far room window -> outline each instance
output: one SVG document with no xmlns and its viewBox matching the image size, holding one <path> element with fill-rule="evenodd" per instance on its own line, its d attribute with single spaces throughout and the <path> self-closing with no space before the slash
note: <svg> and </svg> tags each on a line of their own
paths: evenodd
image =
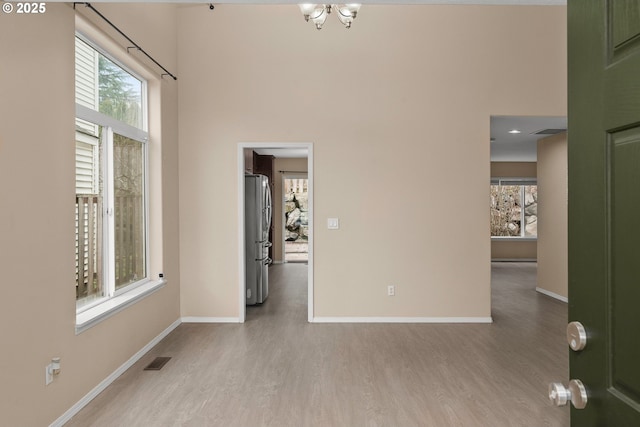
<svg viewBox="0 0 640 427">
<path fill-rule="evenodd" d="M 537 204 L 538 200 L 537 189 L 537 183 L 535 179 L 512 178 L 508 179 L 493 178 L 491 182 L 490 193 L 490 225 L 491 237 L 533 238 L 537 238 Z"/>
<path fill-rule="evenodd" d="M 87 40 L 76 36 L 75 80 L 76 84 L 76 183 L 76 284 L 76 305 L 79 312 L 91 307 L 148 280 L 147 150 L 148 136 L 146 113 L 146 81 L 125 68 Z"/>
</svg>

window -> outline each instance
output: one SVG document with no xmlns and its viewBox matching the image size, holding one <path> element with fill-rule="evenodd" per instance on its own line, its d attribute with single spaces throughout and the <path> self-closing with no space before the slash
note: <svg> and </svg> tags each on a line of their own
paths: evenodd
<svg viewBox="0 0 640 427">
<path fill-rule="evenodd" d="M 76 305 L 79 313 L 148 281 L 147 149 L 148 139 L 146 112 L 146 81 L 128 70 L 81 37 L 76 37 L 76 163 L 75 167 L 76 175 Z"/>
<path fill-rule="evenodd" d="M 308 238 L 309 232 L 308 209 L 308 180 L 306 174 L 297 174 L 283 176 L 284 210 L 284 258 L 285 262 L 308 262 Z"/>
<path fill-rule="evenodd" d="M 490 228 L 492 237 L 537 238 L 537 184 L 535 179 L 517 179 L 492 179 L 490 193 Z"/>
</svg>

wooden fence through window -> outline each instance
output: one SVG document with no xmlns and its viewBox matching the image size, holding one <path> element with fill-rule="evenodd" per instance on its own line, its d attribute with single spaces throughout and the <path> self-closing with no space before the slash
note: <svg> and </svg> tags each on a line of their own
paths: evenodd
<svg viewBox="0 0 640 427">
<path fill-rule="evenodd" d="M 76 299 L 102 294 L 103 285 L 102 262 L 103 240 L 102 236 L 103 224 L 103 213 L 101 196 L 96 195 L 76 195 Z M 145 248 L 145 232 L 143 199 L 141 195 L 128 195 L 114 197 L 115 277 L 115 285 L 116 289 L 146 277 Z"/>
<path fill-rule="evenodd" d="M 76 195 L 76 298 L 81 298 L 93 295 L 98 294 L 102 291 L 102 267 L 101 263 L 102 255 L 102 205 L 101 198 L 97 195 Z"/>
<path fill-rule="evenodd" d="M 136 194 L 132 195 L 119 195 L 114 198 L 115 224 L 115 289 L 132 283 L 145 277 L 145 241 L 144 222 L 143 199 L 142 195 Z"/>
</svg>

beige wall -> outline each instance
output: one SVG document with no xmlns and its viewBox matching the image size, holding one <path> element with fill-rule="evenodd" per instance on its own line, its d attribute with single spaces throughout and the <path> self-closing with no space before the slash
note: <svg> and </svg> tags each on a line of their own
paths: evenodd
<svg viewBox="0 0 640 427">
<path fill-rule="evenodd" d="M 162 149 L 153 153 L 161 157 L 163 181 L 157 188 L 161 192 L 162 212 L 156 212 L 164 238 L 164 271 L 169 283 L 161 290 L 79 335 L 75 335 L 74 256 L 74 55 L 74 11 L 68 4 L 47 3 L 47 12 L 41 15 L 0 14 L 0 185 L 0 266 L 3 296 L 0 300 L 0 334 L 2 338 L 3 364 L 0 385 L 0 424 L 16 426 L 40 426 L 49 425 L 179 317 L 179 292 L 177 182 L 177 83 L 162 81 Z M 112 5 L 98 4 L 98 8 L 169 69 L 176 70 L 176 27 L 174 7 L 158 5 Z M 44 368 L 55 355 L 61 357 L 62 372 L 48 387 L 44 383 Z"/>
<path fill-rule="evenodd" d="M 568 288 L 568 187 L 567 134 L 563 133 L 539 140 L 537 153 L 538 163 L 538 264 L 537 285 L 539 289 L 567 298 Z"/>
<path fill-rule="evenodd" d="M 491 239 L 491 260 L 535 260 L 537 257 L 537 242 L 534 240 L 527 240 L 511 241 Z M 491 162 L 491 177 L 520 178 L 535 178 L 537 175 L 537 166 L 536 162 Z"/>
<path fill-rule="evenodd" d="M 274 162 L 274 193 L 273 197 L 274 207 L 273 221 L 274 227 L 273 250 L 273 255 L 274 261 L 279 262 L 284 261 L 283 248 L 283 225 L 284 221 L 283 206 L 283 174 L 278 171 L 292 171 L 307 172 L 307 158 L 276 158 Z"/>
<path fill-rule="evenodd" d="M 184 316 L 239 317 L 237 177 L 237 144 L 241 142 L 312 142 L 314 146 L 314 204 L 315 208 L 314 315 L 322 317 L 490 317 L 490 243 L 488 235 L 487 184 L 490 176 L 489 123 L 490 115 L 566 115 L 566 7 L 489 6 L 364 6 L 351 30 L 345 30 L 331 17 L 321 32 L 304 22 L 295 5 L 222 5 L 211 14 L 194 7 L 179 9 L 180 119 L 180 173 L 181 309 Z M 326 230 L 327 217 L 339 217 L 341 230 Z M 396 297 L 385 296 L 388 284 L 396 284 Z M 539 57 L 545 57 L 545 67 L 539 67 Z"/>
<path fill-rule="evenodd" d="M 537 259 L 537 242 L 533 240 L 511 241 L 492 239 L 491 244 L 491 259 L 495 261 L 533 261 Z"/>
<path fill-rule="evenodd" d="M 517 177 L 522 178 L 535 178 L 537 175 L 537 162 L 491 162 L 491 177 L 502 177 L 513 178 Z"/>
</svg>

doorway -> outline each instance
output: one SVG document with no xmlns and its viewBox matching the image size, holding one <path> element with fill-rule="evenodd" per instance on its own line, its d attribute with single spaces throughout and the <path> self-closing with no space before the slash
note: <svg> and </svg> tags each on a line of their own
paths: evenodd
<svg viewBox="0 0 640 427">
<path fill-rule="evenodd" d="M 304 171 L 303 171 L 305 183 L 298 182 L 295 190 L 306 188 L 306 203 L 302 206 L 305 210 L 304 227 L 297 235 L 304 234 L 306 242 L 305 249 L 307 268 L 307 301 L 308 321 L 313 322 L 313 147 L 312 143 L 238 143 L 238 191 L 238 239 L 239 279 L 238 286 L 239 322 L 244 323 L 246 315 L 245 269 L 246 265 L 244 215 L 245 211 L 245 194 L 244 177 L 247 164 L 246 151 L 253 151 L 263 156 L 267 155 L 279 159 L 295 158 L 299 160 L 306 159 Z M 280 184 L 284 184 L 284 177 L 296 171 L 279 170 L 276 166 L 273 171 L 273 183 L 282 188 Z M 284 221 L 280 220 L 280 216 L 284 216 L 284 210 L 277 209 L 284 206 L 279 199 L 274 199 L 274 222 L 285 225 Z M 274 234 L 274 241 L 281 243 L 282 253 L 281 262 L 286 262 L 284 247 L 284 241 L 279 238 L 284 232 Z M 298 217 L 300 226 L 304 221 Z M 298 197 L 302 198 L 302 191 Z M 298 175 L 296 179 L 302 179 Z M 276 257 L 276 262 L 280 261 Z"/>
<path fill-rule="evenodd" d="M 537 287 L 536 291 L 564 302 L 567 301 L 566 197 L 567 179 L 566 143 L 567 117 L 521 116 L 490 116 L 490 137 L 491 179 L 490 183 L 491 255 L 492 261 L 536 262 Z M 538 217 L 542 218 L 540 228 Z"/>
</svg>

